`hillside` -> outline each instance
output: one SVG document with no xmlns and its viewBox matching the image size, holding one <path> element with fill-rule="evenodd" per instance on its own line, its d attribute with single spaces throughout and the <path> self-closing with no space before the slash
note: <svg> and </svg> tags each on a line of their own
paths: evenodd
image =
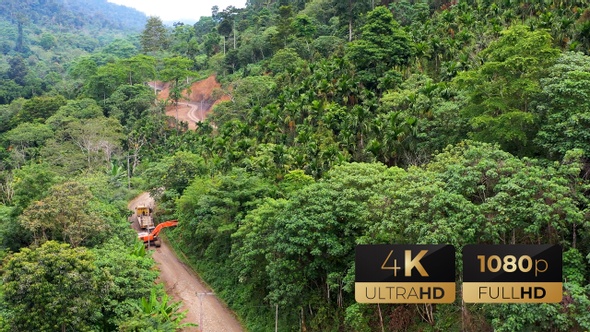
<svg viewBox="0 0 590 332">
<path fill-rule="evenodd" d="M 93 252 L 121 253 L 136 240 L 125 235 L 123 201 L 139 191 L 149 191 L 156 201 L 156 220 L 179 220 L 165 235 L 250 331 L 375 331 L 590 331 L 590 55 L 590 6 L 587 1 L 421 1 L 253 0 L 244 8 L 217 9 L 193 25 L 179 23 L 167 28 L 158 18 L 150 18 L 139 35 L 103 36 L 91 26 L 76 29 L 75 20 L 66 19 L 52 31 L 33 22 L 39 18 L 4 20 L 0 28 L 8 33 L 0 66 L 0 255 L 4 255 L 0 323 L 14 330 L 44 330 L 39 322 L 79 324 L 69 329 L 88 330 L 107 325 L 107 330 L 159 329 L 144 318 L 126 299 L 136 303 L 147 296 L 149 277 L 138 291 L 128 280 L 100 276 L 100 267 L 114 263 L 80 251 L 78 269 L 107 283 L 114 279 L 129 287 L 85 308 L 81 297 L 64 291 L 36 296 L 35 287 L 19 286 L 17 277 L 46 273 L 30 262 L 57 252 L 61 258 L 73 255 L 64 247 L 87 248 Z M 453 303 L 358 303 L 355 291 L 355 247 L 364 244 L 443 244 L 455 247 L 454 271 L 447 267 L 457 289 Z M 560 284 L 550 303 L 479 304 L 462 300 L 464 270 L 461 251 L 471 245 L 550 245 L 561 253 L 563 268 L 555 268 L 551 281 Z M 518 255 L 506 252 L 481 260 L 480 271 L 499 272 L 501 260 L 509 278 Z M 60 304 L 62 296 L 71 296 L 72 315 L 27 310 L 20 302 L 43 308 L 40 298 Z M 398 271 L 386 254 L 374 268 Z M 520 254 L 519 264 L 533 261 L 534 253 Z M 151 82 L 164 82 L 158 99 Z M 105 312 L 107 323 L 87 312 Z M 533 272 L 530 264 L 519 266 L 519 273 Z M 98 283 L 79 287 L 111 289 Z M 167 299 L 154 293 L 149 303 Z M 99 217 L 78 219 L 80 213 Z M 142 255 L 138 247 L 130 255 Z"/>
<path fill-rule="evenodd" d="M 115 52 L 121 50 L 133 54 L 137 52 L 138 45 L 132 36 L 136 35 L 145 24 L 146 20 L 145 15 L 133 9 L 110 3 L 105 0 L 49 0 L 45 1 L 31 0 L 24 1 L 14 0 L 0 1 L 0 83 L 0 103 L 5 103 L 22 96 L 28 98 L 48 91 L 60 83 L 72 61 L 77 58 L 107 47 L 112 48 L 108 57 L 119 56 Z M 70 82 L 64 82 L 64 89 L 73 89 Z"/>
<path fill-rule="evenodd" d="M 46 29 L 66 31 L 75 28 L 89 28 L 93 27 L 100 28 L 138 31 L 144 26 L 146 19 L 144 14 L 134 9 L 111 3 L 106 0 L 48 0 L 44 1 L 34 0 L 5 0 L 0 3 L 0 18 L 18 23 L 38 25 Z"/>
<path fill-rule="evenodd" d="M 0 42 L 0 52 L 5 55 L 19 54 L 25 57 L 40 52 L 32 48 L 39 45 L 45 52 L 57 48 L 72 50 L 79 49 L 87 52 L 91 52 L 113 40 L 117 37 L 139 32 L 146 22 L 146 16 L 134 9 L 110 3 L 105 0 L 50 0 L 46 1 L 30 0 L 25 1 L 11 0 L 5 0 L 0 3 L 0 32 L 4 38 Z"/>
</svg>

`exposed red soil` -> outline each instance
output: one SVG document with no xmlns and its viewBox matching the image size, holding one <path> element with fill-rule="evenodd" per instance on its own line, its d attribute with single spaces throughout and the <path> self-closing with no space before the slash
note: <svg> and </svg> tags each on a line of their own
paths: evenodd
<svg viewBox="0 0 590 332">
<path fill-rule="evenodd" d="M 217 81 L 215 75 L 211 75 L 206 79 L 193 83 L 190 88 L 190 95 L 185 89 L 184 94 L 188 99 L 179 101 L 178 105 L 169 104 L 166 108 L 166 115 L 175 118 L 181 121 L 189 122 L 189 129 L 195 129 L 197 121 L 203 121 L 215 105 L 219 103 L 231 99 L 226 94 L 219 97 L 221 86 Z M 170 83 L 156 82 L 157 87 L 161 90 L 158 94 L 158 99 L 162 101 L 168 100 L 170 89 Z M 218 95 L 216 99 L 214 95 Z"/>
</svg>

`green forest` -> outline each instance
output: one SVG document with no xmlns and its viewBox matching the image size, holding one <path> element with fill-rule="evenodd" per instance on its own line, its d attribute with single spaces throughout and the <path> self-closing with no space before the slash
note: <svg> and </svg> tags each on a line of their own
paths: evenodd
<svg viewBox="0 0 590 332">
<path fill-rule="evenodd" d="M 155 196 L 157 221 L 178 219 L 178 227 L 166 230 L 167 241 L 182 254 L 249 331 L 297 331 L 589 331 L 590 325 L 590 9 L 587 1 L 429 0 L 248 0 L 245 8 L 218 8 L 192 25 L 179 22 L 167 27 L 158 17 L 146 18 L 132 10 L 97 0 L 9 0 L 0 2 L 0 278 L 0 331 L 181 331 L 184 314 L 155 281 L 158 273 L 150 253 L 129 226 L 127 202 L 145 190 Z M 355 247 L 360 244 L 452 244 L 456 249 L 457 300 L 452 304 L 359 304 L 354 299 Z M 461 248 L 468 244 L 559 244 L 563 250 L 563 301 L 553 304 L 469 304 L 461 301 Z M 166 115 L 166 108 L 187 101 L 191 84 L 212 76 L 222 85 L 204 102 L 216 105 L 194 131 L 186 123 Z M 151 81 L 170 84 L 167 99 L 156 99 Z"/>
</svg>

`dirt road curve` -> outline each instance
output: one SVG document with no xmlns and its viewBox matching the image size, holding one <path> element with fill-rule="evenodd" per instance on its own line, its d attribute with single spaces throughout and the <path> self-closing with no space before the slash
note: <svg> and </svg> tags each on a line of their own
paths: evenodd
<svg viewBox="0 0 590 332">
<path fill-rule="evenodd" d="M 178 121 L 183 121 L 188 123 L 188 128 L 192 130 L 196 129 L 196 124 L 200 121 L 204 120 L 204 115 L 204 111 L 199 111 L 199 107 L 197 105 L 190 103 L 183 103 L 179 102 L 177 106 L 172 106 L 167 108 L 166 115 L 174 118 L 178 118 Z"/>
<path fill-rule="evenodd" d="M 192 103 L 180 102 L 178 104 L 178 120 L 187 122 L 189 126 L 189 129 L 196 129 L 196 123 L 200 122 L 205 120 L 207 110 L 206 107 L 211 106 L 206 103 L 190 102 Z M 176 118 L 176 106 L 170 107 L 166 113 L 166 115 Z"/>
<path fill-rule="evenodd" d="M 242 332 L 244 330 L 234 316 L 215 296 L 202 293 L 211 293 L 212 291 L 208 289 L 190 269 L 178 259 L 164 242 L 162 246 L 153 251 L 153 257 L 160 271 L 160 276 L 159 281 L 164 283 L 167 293 L 171 295 L 175 301 L 182 301 L 183 305 L 182 310 L 188 310 L 185 322 L 200 323 L 202 313 L 203 331 L 210 332 Z M 133 199 L 128 206 L 132 210 L 137 204 L 146 203 L 153 201 L 148 193 L 144 193 Z M 201 331 L 199 327 L 185 328 L 186 332 Z M 201 299 L 202 301 L 202 312 L 201 309 Z"/>
</svg>

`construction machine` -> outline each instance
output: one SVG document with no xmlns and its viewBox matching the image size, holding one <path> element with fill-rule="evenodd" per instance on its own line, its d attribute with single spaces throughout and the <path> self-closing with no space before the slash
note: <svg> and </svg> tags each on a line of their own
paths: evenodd
<svg viewBox="0 0 590 332">
<path fill-rule="evenodd" d="M 144 242 L 148 247 L 151 243 L 156 247 L 160 247 L 161 243 L 160 238 L 159 240 L 158 235 L 162 229 L 169 227 L 175 226 L 178 224 L 178 220 L 171 220 L 160 223 L 150 232 L 142 232 L 138 233 L 138 238 Z"/>
<path fill-rule="evenodd" d="M 138 205 L 136 208 L 136 216 L 140 229 L 144 229 L 149 230 L 153 228 L 154 228 L 154 223 L 152 215 L 153 210 L 151 207 L 144 205 Z"/>
</svg>

